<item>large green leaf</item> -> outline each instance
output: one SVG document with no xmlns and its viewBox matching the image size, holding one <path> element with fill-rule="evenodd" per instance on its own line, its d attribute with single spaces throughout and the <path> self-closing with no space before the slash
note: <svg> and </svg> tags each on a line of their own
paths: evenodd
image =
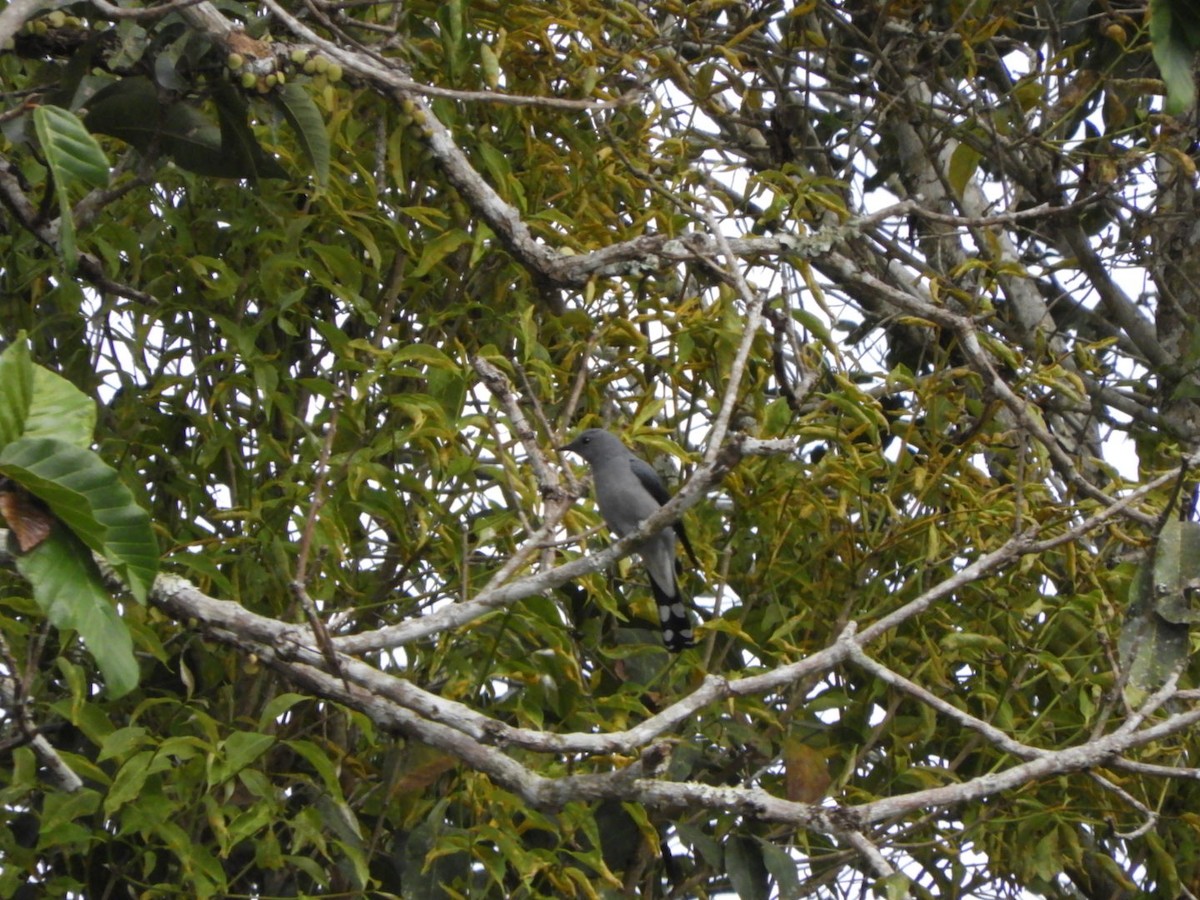
<svg viewBox="0 0 1200 900">
<path fill-rule="evenodd" d="M 144 153 L 150 150 L 153 141 L 163 130 L 162 113 L 157 90 L 151 81 L 144 77 L 130 77 L 116 81 L 97 92 L 89 101 L 85 124 L 94 132 L 110 135 L 124 141 Z"/>
<path fill-rule="evenodd" d="M 128 629 L 115 608 L 90 551 L 79 539 L 65 529 L 57 528 L 48 539 L 29 552 L 16 557 L 17 570 L 29 581 L 36 601 L 53 625 L 61 630 L 72 629 L 78 633 L 95 659 L 110 693 L 115 697 L 121 696 L 137 685 L 139 673 Z"/>
<path fill-rule="evenodd" d="M 1181 557 L 1185 533 L 1199 527 L 1192 523 L 1168 522 L 1161 531 L 1151 559 L 1141 566 L 1131 585 L 1129 609 L 1119 637 L 1118 648 L 1122 670 L 1127 674 L 1126 696 L 1131 705 L 1137 705 L 1144 697 L 1162 684 L 1174 668 L 1182 663 L 1187 654 L 1189 629 L 1178 603 L 1171 598 L 1171 573 L 1180 576 L 1193 565 Z M 1160 577 L 1167 580 L 1161 585 L 1157 582 Z"/>
<path fill-rule="evenodd" d="M 1191 108 L 1196 103 L 1196 92 L 1193 71 L 1196 53 L 1200 46 L 1200 20 L 1190 0 L 1151 0 L 1149 29 L 1153 55 L 1167 89 L 1166 112 L 1177 115 Z"/>
<path fill-rule="evenodd" d="M 54 438 L 86 450 L 92 443 L 97 417 L 95 402 L 66 379 L 41 366 L 33 366 L 33 399 L 25 425 L 24 436 Z"/>
<path fill-rule="evenodd" d="M 60 251 L 68 266 L 73 266 L 75 259 L 74 227 L 71 215 L 70 188 L 77 185 L 88 187 L 102 187 L 107 185 L 109 176 L 109 163 L 103 151 L 81 121 L 70 111 L 54 106 L 44 105 L 34 109 L 33 118 L 35 129 L 54 183 L 60 211 L 59 242 Z"/>
<path fill-rule="evenodd" d="M 188 104 L 180 102 L 167 107 L 163 118 L 164 144 L 174 161 L 183 168 L 200 175 L 215 177 L 254 177 L 257 173 L 247 164 L 244 149 L 238 141 L 231 139 L 229 148 L 223 147 L 223 131 L 232 131 L 226 123 L 224 128 L 214 124 L 199 110 Z"/>
<path fill-rule="evenodd" d="M 91 130 L 120 138 L 145 153 L 159 145 L 179 167 L 200 175 L 234 178 L 280 178 L 287 174 L 273 157 L 264 151 L 253 136 L 246 119 L 245 106 L 228 86 L 214 92 L 220 126 L 188 101 L 162 100 L 154 84 L 145 77 L 128 77 L 115 82 L 97 93 L 90 102 L 86 123 Z"/>
<path fill-rule="evenodd" d="M 1171 520 L 1164 525 L 1159 534 L 1153 557 L 1153 578 L 1154 604 L 1156 612 L 1169 622 L 1180 624 L 1194 624 L 1200 621 L 1200 610 L 1193 606 L 1190 598 L 1195 592 L 1195 585 L 1200 583 L 1200 523 Z"/>
<path fill-rule="evenodd" d="M 109 163 L 102 149 L 78 118 L 69 111 L 52 105 L 43 105 L 34 108 L 34 121 L 39 140 L 56 180 L 92 187 L 104 187 L 109 183 Z"/>
<path fill-rule="evenodd" d="M 120 482 L 116 472 L 93 453 L 54 438 L 21 438 L 0 449 L 0 472 L 43 501 L 60 520 L 87 546 L 104 557 L 124 580 L 135 598 L 144 602 L 157 570 L 158 550 L 148 515 L 137 505 L 128 489 Z"/>
<path fill-rule="evenodd" d="M 269 101 L 280 110 L 295 132 L 302 149 L 313 168 L 317 184 L 323 188 L 328 184 L 331 158 L 329 138 L 322 115 L 304 86 L 289 82 L 268 97 Z"/>
<path fill-rule="evenodd" d="M 24 433 L 34 391 L 34 369 L 23 333 L 0 356 L 0 449 Z"/>
<path fill-rule="evenodd" d="M 53 437 L 83 448 L 88 447 L 92 441 L 96 420 L 95 403 L 67 380 L 45 368 L 32 364 L 24 332 L 0 356 L 0 448 L 19 437 Z"/>
<path fill-rule="evenodd" d="M 206 154 L 190 160 L 189 168 L 197 173 L 223 177 L 246 178 L 287 178 L 288 174 L 273 157 L 263 149 L 250 126 L 249 109 L 242 96 L 229 86 L 222 86 L 213 92 L 219 123 L 219 149 L 216 157 Z"/>
</svg>

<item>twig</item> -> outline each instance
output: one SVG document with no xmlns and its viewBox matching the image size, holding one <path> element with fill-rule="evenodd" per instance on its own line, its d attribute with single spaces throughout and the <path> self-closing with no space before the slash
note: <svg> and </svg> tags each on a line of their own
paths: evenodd
<svg viewBox="0 0 1200 900">
<path fill-rule="evenodd" d="M 317 517 L 326 500 L 325 485 L 342 402 L 347 398 L 344 390 L 336 389 L 333 397 L 331 414 L 317 464 L 311 500 L 300 539 L 295 573 L 290 585 L 290 590 L 303 611 L 311 627 L 314 639 L 331 672 L 339 676 L 349 689 L 349 684 L 343 671 L 330 635 L 307 589 L 309 558 Z"/>
<path fill-rule="evenodd" d="M 207 0 L 174 0 L 155 6 L 140 8 L 133 8 L 121 7 L 103 0 L 89 0 L 89 5 L 93 6 L 110 19 L 125 19 L 139 21 L 151 21 L 162 17 L 172 12 L 197 5 Z"/>
</svg>

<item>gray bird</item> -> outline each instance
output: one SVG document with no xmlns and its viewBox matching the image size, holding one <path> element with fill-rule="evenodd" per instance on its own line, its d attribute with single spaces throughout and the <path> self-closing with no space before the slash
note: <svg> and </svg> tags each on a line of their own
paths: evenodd
<svg viewBox="0 0 1200 900">
<path fill-rule="evenodd" d="M 626 448 L 617 436 L 604 430 L 593 428 L 584 431 L 571 442 L 559 449 L 579 454 L 589 463 L 592 472 L 595 497 L 601 514 L 608 527 L 620 537 L 630 533 L 670 499 L 666 488 L 653 468 Z M 675 540 L 677 534 L 690 558 L 699 565 L 681 522 L 676 522 L 673 529 L 665 527 L 639 543 L 638 550 L 647 571 L 658 608 L 664 643 L 668 650 L 675 652 L 694 646 L 692 625 L 676 580 L 676 557 Z"/>
</svg>

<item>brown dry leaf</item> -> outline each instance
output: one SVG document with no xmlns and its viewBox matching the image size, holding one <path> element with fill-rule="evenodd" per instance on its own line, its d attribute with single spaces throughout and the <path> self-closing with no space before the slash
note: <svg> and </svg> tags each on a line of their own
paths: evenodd
<svg viewBox="0 0 1200 900">
<path fill-rule="evenodd" d="M 398 780 L 393 790 L 393 794 L 397 793 L 417 791 L 424 791 L 446 772 L 458 765 L 458 760 L 447 754 L 437 756 L 411 769 Z"/>
<path fill-rule="evenodd" d="M 784 741 L 783 758 L 785 773 L 785 791 L 788 800 L 795 802 L 816 803 L 822 799 L 831 783 L 827 762 L 820 752 L 797 739 L 791 738 Z"/>
<path fill-rule="evenodd" d="M 21 552 L 28 552 L 36 547 L 50 535 L 55 519 L 42 503 L 26 491 L 11 484 L 0 490 L 0 514 L 15 535 Z"/>
</svg>

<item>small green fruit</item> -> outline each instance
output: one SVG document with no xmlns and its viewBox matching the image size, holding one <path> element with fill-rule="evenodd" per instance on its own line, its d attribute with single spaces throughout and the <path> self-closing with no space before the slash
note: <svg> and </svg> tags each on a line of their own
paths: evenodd
<svg viewBox="0 0 1200 900">
<path fill-rule="evenodd" d="M 245 63 L 245 59 L 241 54 L 235 53 L 230 53 L 227 58 L 226 64 L 228 68 L 235 71 L 241 69 Z"/>
<path fill-rule="evenodd" d="M 241 79 L 241 84 L 243 88 L 248 90 L 256 88 L 258 77 L 252 72 L 247 71 L 242 74 Z"/>
<path fill-rule="evenodd" d="M 299 66 L 303 66 L 308 59 L 308 52 L 299 48 L 294 48 L 290 55 L 290 59 L 293 64 Z"/>
<path fill-rule="evenodd" d="M 49 27 L 57 29 L 63 27 L 66 23 L 66 15 L 60 10 L 55 10 L 48 14 L 45 18 Z"/>
<path fill-rule="evenodd" d="M 325 56 L 318 56 L 315 60 L 316 73 L 321 74 L 326 73 L 330 66 L 330 62 Z"/>
<path fill-rule="evenodd" d="M 328 67 L 326 74 L 328 78 L 331 82 L 338 82 L 342 77 L 343 73 L 343 69 L 341 65 L 337 63 L 331 63 Z"/>
<path fill-rule="evenodd" d="M 317 66 L 316 59 L 310 58 L 303 63 L 303 72 L 310 75 L 317 72 Z"/>
</svg>

